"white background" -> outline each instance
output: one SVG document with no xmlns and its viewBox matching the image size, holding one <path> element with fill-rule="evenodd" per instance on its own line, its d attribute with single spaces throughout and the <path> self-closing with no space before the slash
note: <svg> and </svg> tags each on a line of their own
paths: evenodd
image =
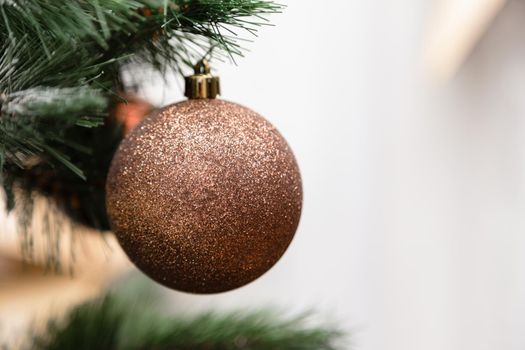
<svg viewBox="0 0 525 350">
<path fill-rule="evenodd" d="M 265 276 L 240 290 L 214 296 L 190 296 L 168 291 L 175 299 L 174 307 L 235 308 L 277 305 L 294 310 L 316 308 L 351 332 L 355 350 L 489 350 L 525 349 L 525 3 L 515 0 L 506 7 L 453 81 L 440 86 L 431 83 L 423 73 L 421 59 L 431 9 L 429 2 L 417 0 L 389 1 L 287 1 L 286 13 L 270 17 L 276 27 L 263 28 L 245 59 L 239 59 L 237 65 L 214 64 L 222 80 L 223 98 L 242 103 L 261 113 L 279 128 L 294 149 L 302 171 L 305 196 L 303 216 L 295 239 L 282 260 Z M 148 93 L 158 103 L 167 103 L 181 98 L 180 90 L 161 91 L 160 86 Z"/>
</svg>

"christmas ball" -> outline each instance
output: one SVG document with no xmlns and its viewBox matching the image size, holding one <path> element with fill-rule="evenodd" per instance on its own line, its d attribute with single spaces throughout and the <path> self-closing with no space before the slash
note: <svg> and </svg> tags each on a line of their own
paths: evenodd
<svg viewBox="0 0 525 350">
<path fill-rule="evenodd" d="M 153 112 L 124 139 L 114 157 L 107 179 L 106 198 L 108 214 L 112 228 L 124 250 L 136 266 L 159 283 L 178 290 L 195 293 L 216 293 L 238 288 L 256 279 L 272 267 L 280 258 L 292 240 L 300 218 L 302 202 L 302 191 L 300 174 L 293 154 L 285 140 L 271 124 L 256 113 L 238 104 L 215 99 L 205 98 L 184 101 Z"/>
</svg>

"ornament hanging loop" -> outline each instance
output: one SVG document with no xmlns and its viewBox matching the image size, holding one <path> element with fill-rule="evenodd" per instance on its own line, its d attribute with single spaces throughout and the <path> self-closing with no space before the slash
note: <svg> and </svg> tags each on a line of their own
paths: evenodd
<svg viewBox="0 0 525 350">
<path fill-rule="evenodd" d="M 219 77 L 213 76 L 210 70 L 210 65 L 206 59 L 201 59 L 194 67 L 194 74 L 190 76 L 185 77 L 185 96 L 191 99 L 213 99 L 220 94 L 220 81 Z"/>
<path fill-rule="evenodd" d="M 210 67 L 209 63 L 206 59 L 202 59 L 195 65 L 194 66 L 194 73 L 195 75 L 200 74 L 210 74 Z"/>
</svg>

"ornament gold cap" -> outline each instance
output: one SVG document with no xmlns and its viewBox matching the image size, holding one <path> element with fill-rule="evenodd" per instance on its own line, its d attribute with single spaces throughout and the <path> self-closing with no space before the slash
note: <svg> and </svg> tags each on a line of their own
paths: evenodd
<svg viewBox="0 0 525 350">
<path fill-rule="evenodd" d="M 190 76 L 185 77 L 185 96 L 191 99 L 213 99 L 220 94 L 220 78 L 212 75 L 211 76 L 209 62 L 205 59 L 201 59 L 194 67 L 194 74 Z"/>
</svg>

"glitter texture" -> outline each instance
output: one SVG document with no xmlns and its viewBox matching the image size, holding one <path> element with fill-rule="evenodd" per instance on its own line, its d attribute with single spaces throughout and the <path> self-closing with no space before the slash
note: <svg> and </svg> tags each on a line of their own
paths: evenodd
<svg viewBox="0 0 525 350">
<path fill-rule="evenodd" d="M 300 174 L 292 152 L 284 139 L 272 125 L 256 113 L 238 104 L 214 99 L 197 99 L 181 102 L 164 108 L 147 117 L 122 143 L 114 158 L 108 175 L 107 188 L 107 208 L 112 228 L 125 251 L 138 268 L 163 285 L 179 290 L 196 293 L 211 293 L 227 291 L 244 285 L 259 277 L 274 265 L 286 250 L 295 233 L 301 213 L 302 193 Z"/>
</svg>

